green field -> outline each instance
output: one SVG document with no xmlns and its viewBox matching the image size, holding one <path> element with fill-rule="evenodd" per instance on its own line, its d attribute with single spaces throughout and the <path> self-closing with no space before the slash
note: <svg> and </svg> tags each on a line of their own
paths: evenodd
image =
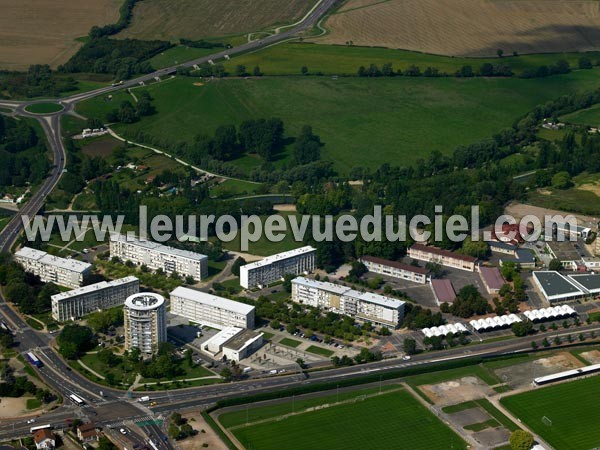
<svg viewBox="0 0 600 450">
<path fill-rule="evenodd" d="M 452 74 L 465 65 L 471 65 L 475 71 L 484 63 L 508 66 L 518 75 L 523 69 L 545 65 L 551 65 L 561 59 L 567 60 L 573 69 L 577 67 L 581 53 L 559 53 L 523 55 L 515 57 L 509 56 L 501 58 L 476 58 L 450 57 L 388 48 L 326 45 L 303 43 L 286 43 L 234 58 L 224 65 L 228 71 L 233 73 L 238 64 L 245 65 L 248 71 L 258 64 L 265 75 L 299 74 L 302 66 L 306 66 L 311 74 L 320 73 L 331 75 L 355 75 L 361 65 L 367 67 L 371 64 L 376 64 L 380 69 L 383 64 L 392 63 L 395 70 L 404 70 L 414 64 L 423 71 L 429 66 L 438 68 L 440 72 Z M 593 62 L 600 57 L 600 52 L 591 52 L 587 54 Z"/>
<path fill-rule="evenodd" d="M 58 112 L 64 109 L 62 105 L 56 103 L 52 103 L 48 102 L 49 103 L 37 103 L 29 105 L 25 108 L 27 112 L 38 114 L 46 114 Z"/>
<path fill-rule="evenodd" d="M 298 347 L 302 342 L 300 341 L 289 338 L 283 338 L 280 342 L 279 340 L 279 344 L 294 348 Z"/>
<path fill-rule="evenodd" d="M 600 442 L 600 434 L 598 406 L 598 399 L 600 395 L 600 380 L 596 375 L 586 379 L 564 383 L 531 391 L 502 399 L 501 403 L 531 429 L 556 449 L 587 450 L 597 447 Z M 551 425 L 544 423 L 543 417 L 550 419 Z"/>
<path fill-rule="evenodd" d="M 458 449 L 465 449 L 467 444 L 406 391 L 401 390 L 387 393 L 355 402 L 338 405 L 287 417 L 281 420 L 276 419 L 246 427 L 237 428 L 232 431 L 245 448 L 268 450 L 307 448 L 314 450 L 355 450 L 393 448 L 414 450 L 451 448 Z"/>
<path fill-rule="evenodd" d="M 549 188 L 535 190 L 528 193 L 527 200 L 528 203 L 541 207 L 595 216 L 600 209 L 600 176 L 597 174 L 590 174 L 584 173 L 573 178 L 574 186 L 564 190 Z"/>
<path fill-rule="evenodd" d="M 210 194 L 212 197 L 223 198 L 239 197 L 249 195 L 255 195 L 260 189 L 262 185 L 260 184 L 242 180 L 232 179 L 228 179 L 223 182 L 210 188 Z"/>
<path fill-rule="evenodd" d="M 217 126 L 230 123 L 237 124 L 247 119 L 272 116 L 283 118 L 288 136 L 295 137 L 303 125 L 310 124 L 325 145 L 322 149 L 321 159 L 334 161 L 337 169 L 343 172 L 358 166 L 374 168 L 386 162 L 409 165 L 436 149 L 447 155 L 457 146 L 481 140 L 510 125 L 534 106 L 564 94 L 585 91 L 596 87 L 598 79 L 595 69 L 533 80 L 486 78 L 465 79 L 449 78 L 389 78 L 367 79 L 362 78 L 282 77 L 255 79 L 227 79 L 210 82 L 202 86 L 193 86 L 196 79 L 180 78 L 148 86 L 158 113 L 131 125 L 115 125 L 115 131 L 130 137 L 138 130 L 162 140 L 191 142 L 198 133 L 212 134 Z M 125 98 L 132 99 L 125 92 L 118 92 L 110 102 L 102 96 L 80 103 L 76 109 L 85 116 L 102 118 Z M 290 159 L 284 156 L 276 165 Z"/>
<path fill-rule="evenodd" d="M 600 105 L 596 104 L 588 108 L 580 110 L 574 112 L 561 117 L 560 120 L 564 122 L 575 124 L 586 125 L 594 127 L 600 126 Z"/>
<path fill-rule="evenodd" d="M 153 57 L 149 61 L 153 68 L 156 69 L 173 66 L 181 63 L 199 58 L 222 50 L 219 48 L 196 48 L 179 45 L 167 50 Z"/>
<path fill-rule="evenodd" d="M 334 352 L 328 349 L 313 345 L 310 345 L 306 350 L 307 352 L 315 354 L 326 357 L 331 357 L 334 353 Z"/>
</svg>

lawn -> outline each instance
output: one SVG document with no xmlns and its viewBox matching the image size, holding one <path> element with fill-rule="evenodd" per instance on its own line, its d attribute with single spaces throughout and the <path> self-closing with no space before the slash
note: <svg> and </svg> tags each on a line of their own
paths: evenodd
<svg viewBox="0 0 600 450">
<path fill-rule="evenodd" d="M 586 109 L 579 110 L 561 117 L 560 120 L 564 122 L 576 124 L 587 125 L 594 127 L 600 126 L 600 105 L 594 105 Z"/>
<path fill-rule="evenodd" d="M 294 348 L 298 347 L 302 342 L 300 341 L 289 338 L 283 338 L 280 342 L 279 340 L 279 344 Z"/>
<path fill-rule="evenodd" d="M 27 112 L 38 114 L 45 114 L 58 112 L 62 110 L 63 106 L 59 104 L 55 103 L 37 103 L 29 105 L 25 108 Z"/>
<path fill-rule="evenodd" d="M 237 411 L 221 414 L 218 418 L 219 422 L 226 428 L 236 427 L 248 423 L 270 419 L 294 412 L 298 413 L 308 409 L 327 404 L 331 404 L 356 399 L 363 396 L 376 394 L 380 391 L 379 387 L 367 389 L 354 390 L 324 395 L 311 394 L 313 396 L 303 396 L 299 398 L 289 399 L 284 402 L 278 402 L 268 406 L 254 407 Z M 381 392 L 400 389 L 397 385 L 387 385 L 381 387 Z"/>
<path fill-rule="evenodd" d="M 595 216 L 600 209 L 600 177 L 596 174 L 590 174 L 585 173 L 573 178 L 574 186 L 568 189 L 563 190 L 550 188 L 546 188 L 542 190 L 535 190 L 528 193 L 527 202 L 537 206 L 553 209 L 562 210 L 571 212 L 591 215 Z"/>
<path fill-rule="evenodd" d="M 42 404 L 41 401 L 35 398 L 30 398 L 26 400 L 26 408 L 29 410 L 31 410 L 39 408 L 41 405 Z"/>
<path fill-rule="evenodd" d="M 600 440 L 600 427 L 598 427 L 598 399 L 600 395 L 600 380 L 596 375 L 585 379 L 563 383 L 504 398 L 500 402 L 530 428 L 556 449 L 587 450 L 597 447 Z M 542 417 L 548 418 L 551 423 L 545 424 Z"/>
<path fill-rule="evenodd" d="M 265 75 L 298 75 L 302 66 L 306 66 L 311 74 L 320 73 L 328 75 L 356 75 L 359 67 L 375 64 L 380 68 L 387 63 L 392 63 L 395 70 L 405 70 L 412 65 L 419 66 L 422 72 L 428 67 L 436 67 L 441 72 L 452 74 L 465 65 L 470 65 L 476 72 L 483 63 L 499 64 L 510 67 L 516 74 L 520 74 L 525 68 L 537 67 L 541 65 L 551 65 L 561 59 L 567 60 L 572 67 L 577 67 L 581 53 L 556 53 L 509 56 L 501 58 L 473 58 L 441 56 L 424 53 L 380 47 L 372 47 L 325 45 L 305 43 L 286 43 L 234 58 L 225 64 L 227 70 L 233 74 L 237 65 L 242 64 L 249 70 L 258 65 Z M 587 55 L 594 61 L 600 57 L 600 52 L 592 52 Z"/>
<path fill-rule="evenodd" d="M 223 48 L 196 48 L 179 45 L 171 48 L 153 57 L 149 61 L 153 68 L 156 69 L 173 66 L 179 64 L 221 51 Z"/>
<path fill-rule="evenodd" d="M 326 357 L 331 357 L 334 353 L 333 351 L 318 346 L 312 345 L 306 349 L 307 352 Z"/>
<path fill-rule="evenodd" d="M 261 189 L 261 184 L 242 180 L 238 180 L 228 179 L 221 183 L 212 187 L 210 190 L 210 196 L 218 198 L 227 198 L 247 196 L 256 194 Z"/>
<path fill-rule="evenodd" d="M 275 420 L 233 430 L 234 434 L 245 448 L 258 448 L 265 450 L 288 448 L 299 448 L 300 442 L 302 448 L 336 450 L 355 450 L 388 448 L 418 450 L 423 449 L 436 449 L 452 447 L 456 449 L 466 448 L 466 443 L 449 428 L 408 393 L 402 390 L 392 392 L 346 404 L 339 405 L 288 417 L 283 420 Z"/>
<path fill-rule="evenodd" d="M 343 172 L 359 166 L 375 168 L 383 163 L 412 164 L 436 149 L 447 155 L 456 147 L 483 139 L 512 124 L 514 120 L 539 104 L 564 94 L 588 90 L 597 87 L 597 73 L 594 69 L 564 75 L 531 80 L 487 78 L 464 79 L 450 78 L 389 78 L 367 79 L 354 77 L 334 79 L 322 77 L 280 77 L 257 79 L 229 79 L 213 81 L 201 86 L 194 86 L 194 79 L 181 77 L 171 81 L 147 86 L 158 113 L 131 125 L 115 125 L 116 131 L 131 138 L 137 130 L 171 143 L 191 142 L 198 133 L 212 133 L 221 124 L 239 124 L 244 120 L 262 117 L 279 117 L 284 121 L 287 137 L 295 137 L 303 125 L 310 124 L 325 144 L 321 151 L 321 159 L 334 161 L 336 168 Z M 88 117 L 104 118 L 107 113 L 129 95 L 119 91 L 110 102 L 101 96 L 78 104 L 77 111 Z M 276 166 L 288 161 L 292 144 L 289 144 Z"/>
</svg>

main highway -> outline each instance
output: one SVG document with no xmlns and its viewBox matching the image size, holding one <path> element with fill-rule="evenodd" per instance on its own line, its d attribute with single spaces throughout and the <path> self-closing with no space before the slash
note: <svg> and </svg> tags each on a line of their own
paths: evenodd
<svg viewBox="0 0 600 450">
<path fill-rule="evenodd" d="M 134 420 L 162 415 L 166 417 L 169 413 L 187 408 L 209 405 L 220 399 L 272 391 L 309 384 L 340 381 L 369 374 L 380 374 L 408 367 L 432 365 L 444 361 L 461 359 L 473 356 L 497 355 L 530 350 L 530 338 L 517 338 L 506 341 L 479 344 L 419 355 L 408 361 L 388 360 L 357 366 L 336 368 L 303 374 L 291 374 L 283 376 L 270 376 L 232 383 L 227 383 L 149 394 L 158 404 L 151 410 L 136 400 L 145 393 L 130 393 L 97 385 L 70 368 L 53 348 L 51 335 L 33 330 L 0 296 L 0 314 L 4 322 L 15 332 L 19 353 L 34 351 L 45 365 L 37 370 L 42 379 L 65 399 L 64 405 L 37 418 L 37 424 L 48 423 L 58 428 L 64 428 L 69 420 L 77 417 L 86 418 L 104 426 L 121 426 Z M 22 215 L 32 219 L 41 209 L 48 194 L 55 188 L 65 168 L 66 154 L 61 135 L 61 117 L 66 114 L 72 114 L 77 103 L 95 96 L 135 86 L 158 77 L 167 76 L 175 72 L 178 66 L 173 66 L 123 82 L 117 86 L 110 86 L 63 98 L 49 100 L 60 103 L 64 109 L 56 113 L 43 115 L 29 113 L 26 108 L 31 104 L 50 101 L 44 100 L 13 102 L 0 100 L 0 107 L 9 109 L 13 115 L 33 117 L 41 123 L 53 158 L 53 165 L 50 175 L 32 195 L 28 201 L 0 233 L 0 252 L 9 252 L 23 229 Z M 302 21 L 285 31 L 179 65 L 188 67 L 259 49 L 291 38 L 316 24 L 335 4 L 337 0 L 322 0 Z M 0 426 L 0 441 L 27 435 L 32 424 L 27 424 L 25 418 L 3 420 Z M 72 393 L 86 400 L 86 406 L 78 407 L 69 403 L 67 399 Z M 584 326 L 576 331 L 584 333 L 600 332 L 600 326 Z M 160 437 L 160 430 L 151 426 L 145 432 L 149 438 Z M 167 441 L 160 446 L 168 449 L 173 448 Z M 555 336 L 557 332 L 546 332 L 549 338 Z M 535 339 L 542 339 L 543 333 Z"/>
</svg>

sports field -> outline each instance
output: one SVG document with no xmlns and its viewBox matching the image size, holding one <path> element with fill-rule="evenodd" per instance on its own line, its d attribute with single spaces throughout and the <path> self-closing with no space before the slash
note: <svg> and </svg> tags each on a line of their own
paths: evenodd
<svg viewBox="0 0 600 450">
<path fill-rule="evenodd" d="M 556 449 L 587 450 L 598 447 L 600 443 L 600 412 L 598 408 L 598 398 L 600 398 L 600 379 L 597 375 L 586 379 L 568 382 L 538 389 L 502 399 L 501 403 L 507 408 L 519 419 Z"/>
<path fill-rule="evenodd" d="M 405 70 L 414 64 L 423 71 L 428 67 L 435 67 L 442 73 L 452 74 L 465 65 L 471 65 L 475 71 L 484 63 L 508 66 L 517 74 L 528 68 L 536 68 L 542 65 L 552 65 L 563 58 L 574 68 L 578 67 L 578 63 L 581 53 L 551 53 L 513 56 L 508 54 L 500 60 L 496 57 L 488 58 L 450 57 L 404 50 L 376 47 L 367 47 L 336 45 L 320 45 L 312 43 L 291 42 L 263 49 L 258 51 L 235 57 L 225 64 L 227 70 L 233 73 L 237 64 L 243 64 L 250 70 L 258 64 L 265 75 L 298 75 L 302 66 L 306 66 L 311 74 L 320 73 L 331 75 L 356 75 L 359 67 L 375 64 L 380 68 L 387 63 L 392 63 L 395 70 Z M 600 58 L 600 52 L 590 52 L 585 54 L 594 62 Z"/>
<path fill-rule="evenodd" d="M 303 125 L 310 124 L 325 145 L 322 149 L 321 159 L 334 161 L 336 168 L 344 173 L 354 166 L 377 167 L 383 163 L 410 165 L 437 149 L 447 155 L 457 146 L 484 139 L 512 124 L 514 120 L 539 104 L 564 94 L 588 90 L 597 87 L 597 71 L 587 70 L 564 75 L 532 80 L 517 79 L 393 78 L 368 79 L 353 77 L 334 79 L 321 77 L 280 77 L 257 79 L 223 79 L 197 86 L 197 79 L 179 78 L 148 86 L 158 113 L 134 124 L 114 126 L 118 132 L 130 137 L 134 131 L 140 130 L 161 140 L 191 142 L 198 133 L 212 134 L 218 125 L 237 124 L 246 119 L 276 117 L 283 119 L 287 136 L 296 136 Z M 104 118 L 107 111 L 117 107 L 128 94 L 120 92 L 109 102 L 103 96 L 78 104 L 77 109 L 83 116 Z"/>
<path fill-rule="evenodd" d="M 232 431 L 245 448 L 268 450 L 307 448 L 314 450 L 355 450 L 393 448 L 411 450 L 452 448 L 457 449 L 465 449 L 466 445 L 464 441 L 407 392 L 401 390 L 386 393 L 373 397 L 282 418 L 278 418 L 232 429 Z"/>
<path fill-rule="evenodd" d="M 302 17 L 316 1 L 312 0 L 287 0 L 283 2 L 279 0 L 179 0 L 175 3 L 171 0 L 146 0 L 135 4 L 132 23 L 117 37 L 125 38 L 176 40 L 180 38 L 196 39 L 257 31 L 283 23 L 294 22 Z"/>
<path fill-rule="evenodd" d="M 32 64 L 48 64 L 55 67 L 67 61 L 82 44 L 75 39 L 87 35 L 92 26 L 96 25 L 100 26 L 118 21 L 122 0 L 81 0 L 76 2 L 68 0 L 0 0 L 0 69 L 25 70 Z"/>
<path fill-rule="evenodd" d="M 324 24 L 330 33 L 317 40 L 321 42 L 341 44 L 351 41 L 356 45 L 380 46 L 420 51 L 428 53 L 461 56 L 494 56 L 499 47 L 508 55 L 515 51 L 521 53 L 541 53 L 561 51 L 583 51 L 600 49 L 600 4 L 596 1 L 558 0 L 498 0 L 350 0 L 344 4 L 339 12 L 332 15 Z"/>
</svg>

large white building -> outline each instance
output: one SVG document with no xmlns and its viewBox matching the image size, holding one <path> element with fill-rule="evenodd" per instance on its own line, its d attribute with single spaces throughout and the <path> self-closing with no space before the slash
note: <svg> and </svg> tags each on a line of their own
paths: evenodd
<svg viewBox="0 0 600 450">
<path fill-rule="evenodd" d="M 434 263 L 449 267 L 472 272 L 475 270 L 477 259 L 470 256 L 460 254 L 436 247 L 419 244 L 413 244 L 408 251 L 408 256 L 417 260 Z"/>
<path fill-rule="evenodd" d="M 373 324 L 390 328 L 397 328 L 403 320 L 405 302 L 370 292 L 362 292 L 346 287 L 327 282 L 323 282 L 297 276 L 292 282 L 292 300 L 295 302 L 321 308 L 352 317 L 361 322 L 369 322 Z"/>
<path fill-rule="evenodd" d="M 91 268 L 91 264 L 76 260 L 63 258 L 51 255 L 43 251 L 27 247 L 23 247 L 15 253 L 15 260 L 23 266 L 24 270 L 40 277 L 41 281 L 46 282 L 51 282 L 62 286 L 74 288 L 81 287 L 89 275 Z"/>
<path fill-rule="evenodd" d="M 112 281 L 104 281 L 69 291 L 56 294 L 51 297 L 52 311 L 52 317 L 59 322 L 78 319 L 88 314 L 124 304 L 125 300 L 130 296 L 139 292 L 139 280 L 135 277 L 130 276 Z"/>
<path fill-rule="evenodd" d="M 153 293 L 139 293 L 130 296 L 126 299 L 124 309 L 124 318 L 125 346 L 126 350 L 131 350 L 137 347 L 144 356 L 150 355 L 157 351 L 159 344 L 167 340 L 167 332 L 166 309 L 165 299 L 161 295 Z"/>
<path fill-rule="evenodd" d="M 202 344 L 202 349 L 210 354 L 214 357 L 220 353 L 229 360 L 238 362 L 243 359 L 248 357 L 263 345 L 263 333 L 256 332 L 251 330 L 233 327 L 227 327 Z"/>
<path fill-rule="evenodd" d="M 403 263 L 370 256 L 364 256 L 359 259 L 367 268 L 369 272 L 371 272 L 395 278 L 409 281 L 421 284 L 426 284 L 428 280 L 428 275 L 429 271 L 425 268 L 404 264 Z"/>
<path fill-rule="evenodd" d="M 196 280 L 202 280 L 208 276 L 208 256 L 197 253 L 166 246 L 155 242 L 133 238 L 129 238 L 121 234 L 111 236 L 110 245 L 110 256 L 119 258 L 123 261 L 130 261 L 140 266 L 144 265 L 152 270 L 162 269 L 165 273 L 169 274 L 175 272 L 185 277 L 189 276 Z"/>
<path fill-rule="evenodd" d="M 258 261 L 240 267 L 240 285 L 247 289 L 258 286 L 263 287 L 282 279 L 285 275 L 289 274 L 296 275 L 307 274 L 313 271 L 316 266 L 316 249 L 310 246 L 306 246 L 297 249 L 273 255 Z"/>
<path fill-rule="evenodd" d="M 170 294 L 171 313 L 177 315 L 184 317 L 193 322 L 219 329 L 226 327 L 254 328 L 255 316 L 255 307 L 250 305 L 234 301 L 221 297 L 184 287 L 177 287 Z"/>
</svg>

